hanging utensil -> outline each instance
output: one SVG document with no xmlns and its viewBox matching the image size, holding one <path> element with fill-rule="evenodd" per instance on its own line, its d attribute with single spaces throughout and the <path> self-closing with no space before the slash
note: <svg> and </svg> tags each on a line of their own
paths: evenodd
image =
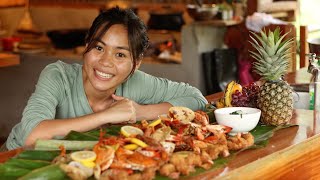
<svg viewBox="0 0 320 180">
<path fill-rule="evenodd" d="M 200 7 L 202 7 L 202 2 L 199 1 L 201 0 L 195 0 L 196 4 Z"/>
</svg>

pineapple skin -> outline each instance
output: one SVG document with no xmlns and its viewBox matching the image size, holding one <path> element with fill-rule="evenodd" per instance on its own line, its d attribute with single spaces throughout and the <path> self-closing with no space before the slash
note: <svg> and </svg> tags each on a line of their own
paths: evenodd
<svg viewBox="0 0 320 180">
<path fill-rule="evenodd" d="M 286 81 L 280 80 L 278 81 L 267 81 L 261 86 L 258 94 L 257 105 L 261 112 L 261 118 L 260 120 L 263 124 L 276 126 L 288 124 L 292 117 L 293 109 L 293 98 L 292 89 Z"/>
</svg>

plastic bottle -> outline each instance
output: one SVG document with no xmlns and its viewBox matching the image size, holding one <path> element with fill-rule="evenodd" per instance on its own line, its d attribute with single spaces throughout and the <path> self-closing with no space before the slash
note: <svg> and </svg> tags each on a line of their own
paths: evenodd
<svg viewBox="0 0 320 180">
<path fill-rule="evenodd" d="M 310 110 L 314 110 L 314 90 L 315 88 L 314 77 L 313 77 L 309 85 L 309 108 Z"/>
</svg>

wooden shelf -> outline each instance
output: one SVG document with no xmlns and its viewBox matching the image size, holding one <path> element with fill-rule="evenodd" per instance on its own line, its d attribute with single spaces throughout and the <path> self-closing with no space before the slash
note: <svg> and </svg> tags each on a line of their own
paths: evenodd
<svg viewBox="0 0 320 180">
<path fill-rule="evenodd" d="M 7 53 L 0 53 L 0 67 L 4 67 L 9 66 L 19 65 L 20 63 L 20 56 L 15 54 Z"/>
<path fill-rule="evenodd" d="M 204 21 L 195 21 L 191 23 L 197 25 L 202 25 L 217 26 L 223 26 L 221 27 L 230 26 L 237 25 L 241 23 L 243 21 L 239 20 L 208 20 Z"/>
</svg>

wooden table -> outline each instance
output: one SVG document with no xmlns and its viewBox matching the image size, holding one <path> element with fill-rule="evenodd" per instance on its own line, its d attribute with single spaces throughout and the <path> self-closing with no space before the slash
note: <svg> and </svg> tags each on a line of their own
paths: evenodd
<svg viewBox="0 0 320 180">
<path fill-rule="evenodd" d="M 0 67 L 12 66 L 19 65 L 20 63 L 20 56 L 15 54 L 9 53 L 2 53 L 4 52 L 0 53 Z"/>
<path fill-rule="evenodd" d="M 302 85 L 309 84 L 312 76 L 313 75 L 308 72 L 307 73 L 308 67 L 304 67 L 300 69 L 295 72 L 288 73 L 285 77 L 285 80 L 291 85 Z"/>
</svg>

